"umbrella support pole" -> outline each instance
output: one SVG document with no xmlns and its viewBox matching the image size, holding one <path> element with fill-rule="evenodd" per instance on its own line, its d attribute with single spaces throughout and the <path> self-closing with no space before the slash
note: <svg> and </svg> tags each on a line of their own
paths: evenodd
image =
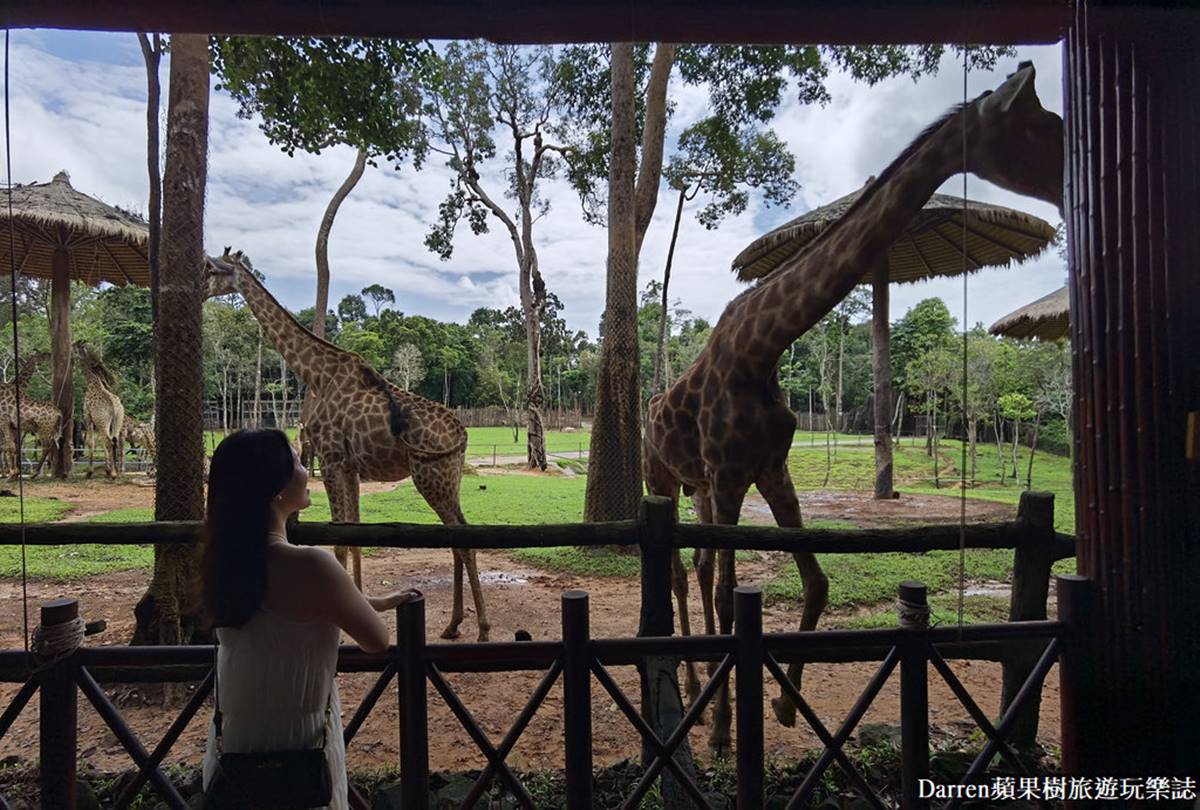
<svg viewBox="0 0 1200 810">
<path fill-rule="evenodd" d="M 53 255 L 51 292 L 51 339 L 53 400 L 63 415 L 62 433 L 58 448 L 54 455 L 54 475 L 59 478 L 67 478 L 73 465 L 73 437 L 74 391 L 71 372 L 72 362 L 71 329 L 70 258 L 66 248 L 58 247 Z"/>
<path fill-rule="evenodd" d="M 882 261 L 872 271 L 873 330 L 872 335 L 872 358 L 874 382 L 874 437 L 876 468 L 874 487 L 874 499 L 890 499 L 894 497 L 894 478 L 893 451 L 890 427 L 892 416 L 892 384 L 890 359 L 889 290 L 889 275 L 886 261 Z"/>
</svg>

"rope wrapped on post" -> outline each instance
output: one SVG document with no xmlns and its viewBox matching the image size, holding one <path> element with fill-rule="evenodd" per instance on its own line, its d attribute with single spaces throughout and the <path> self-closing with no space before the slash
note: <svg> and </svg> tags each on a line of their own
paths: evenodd
<svg viewBox="0 0 1200 810">
<path fill-rule="evenodd" d="M 45 669 L 74 653 L 79 647 L 85 635 L 86 625 L 83 619 L 77 616 L 75 618 L 57 624 L 45 625 L 39 624 L 32 634 L 31 651 L 34 658 L 37 670 Z"/>
</svg>

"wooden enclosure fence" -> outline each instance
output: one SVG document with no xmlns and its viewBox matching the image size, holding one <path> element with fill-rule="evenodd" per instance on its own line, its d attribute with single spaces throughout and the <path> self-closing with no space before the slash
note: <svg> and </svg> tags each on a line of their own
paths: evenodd
<svg viewBox="0 0 1200 810">
<path fill-rule="evenodd" d="M 763 706 L 766 671 L 793 701 L 826 748 L 788 806 L 803 806 L 819 784 L 821 774 L 835 761 L 874 807 L 885 807 L 841 749 L 892 672 L 901 669 L 902 808 L 924 806 L 915 791 L 929 770 L 928 667 L 938 672 L 989 740 L 964 779 L 976 779 L 998 754 L 1020 774 L 1026 769 L 1012 749 L 1030 745 L 1036 733 L 1042 681 L 1060 657 L 1065 738 L 1069 712 L 1088 705 L 1086 645 L 1069 639 L 1091 637 L 1068 622 L 1045 621 L 1051 563 L 1074 553 L 1073 539 L 1053 531 L 1053 495 L 1027 492 L 1014 521 L 996 524 L 860 531 L 788 529 L 677 524 L 670 499 L 646 497 L 637 520 L 608 523 L 536 526 L 422 526 L 403 524 L 295 524 L 288 536 L 302 545 L 493 549 L 560 546 L 638 545 L 642 562 L 641 617 L 638 638 L 591 639 L 586 593 L 563 594 L 562 641 L 426 645 L 423 599 L 399 607 L 397 644 L 376 656 L 348 646 L 340 649 L 339 671 L 380 673 L 343 732 L 348 745 L 394 677 L 399 694 L 401 781 L 404 806 L 425 806 L 428 795 L 427 685 L 433 686 L 489 762 L 463 806 L 469 807 L 498 778 L 523 808 L 534 804 L 505 760 L 552 686 L 562 678 L 568 808 L 592 806 L 591 692 L 594 682 L 604 689 L 642 738 L 646 771 L 624 806 L 634 808 L 660 775 L 668 775 L 698 808 L 710 806 L 677 749 L 720 687 L 735 689 L 738 807 L 763 807 Z M 763 634 L 760 590 L 740 587 L 735 596 L 735 633 L 731 636 L 675 637 L 669 575 L 678 547 L 821 553 L 912 552 L 959 548 L 960 538 L 967 548 L 1015 549 L 1010 624 Z M 128 753 L 139 772 L 115 804 L 126 808 L 147 782 L 171 808 L 187 805 L 159 767 L 211 690 L 213 647 L 84 647 L 56 661 L 38 660 L 22 650 L 0 650 L 0 680 L 23 684 L 0 718 L 1 738 L 36 692 L 41 692 L 40 764 L 43 807 L 74 807 L 77 693 L 83 692 Z M 499 744 L 487 737 L 443 676 L 446 672 L 544 671 L 542 680 Z M 836 732 L 824 727 L 781 668 L 793 662 L 881 661 L 880 667 Z M 99 683 L 199 681 L 198 689 L 152 750 L 140 743 Z M 25 527 L 27 545 L 195 543 L 201 526 L 193 522 L 119 525 L 43 524 Z M 994 725 L 945 663 L 964 658 L 1001 661 L 1004 669 L 1000 718 Z M 681 710 L 676 671 L 682 659 L 718 664 L 695 702 Z M 1081 622 L 1088 617 L 1086 579 L 1059 577 L 1059 599 Z M 643 685 L 640 710 L 614 683 L 608 667 L 638 665 Z M 42 627 L 74 621 L 79 608 L 74 599 L 43 606 Z M 926 604 L 923 584 L 903 583 L 903 599 L 910 604 Z M 674 698 L 647 687 L 647 680 L 665 677 L 674 684 Z M 18 528 L 0 527 L 0 544 L 19 542 Z M 369 807 L 362 795 L 353 794 L 354 807 Z"/>
</svg>

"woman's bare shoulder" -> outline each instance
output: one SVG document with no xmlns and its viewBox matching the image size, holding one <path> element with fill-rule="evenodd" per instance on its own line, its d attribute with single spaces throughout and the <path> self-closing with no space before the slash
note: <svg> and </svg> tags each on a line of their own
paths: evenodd
<svg viewBox="0 0 1200 810">
<path fill-rule="evenodd" d="M 331 589 L 345 573 L 332 554 L 324 549 L 313 547 L 301 547 L 281 544 L 272 547 L 269 558 L 267 603 L 278 609 L 311 617 L 323 615 L 324 611 L 321 597 L 329 594 Z"/>
</svg>

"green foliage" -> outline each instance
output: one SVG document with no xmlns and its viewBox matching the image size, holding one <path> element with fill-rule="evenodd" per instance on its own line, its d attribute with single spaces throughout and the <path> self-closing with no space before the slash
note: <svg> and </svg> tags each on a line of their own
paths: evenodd
<svg viewBox="0 0 1200 810">
<path fill-rule="evenodd" d="M 239 116 L 247 119 L 258 116 L 267 138 L 291 156 L 298 150 L 315 154 L 338 143 L 365 148 L 369 153 L 398 163 L 410 156 L 418 166 L 428 148 L 420 118 L 421 106 L 420 89 L 428 80 L 428 69 L 435 52 L 427 43 L 388 39 L 333 37 L 239 37 L 211 36 L 212 70 L 219 78 L 216 89 L 228 91 L 239 104 Z"/>
</svg>

